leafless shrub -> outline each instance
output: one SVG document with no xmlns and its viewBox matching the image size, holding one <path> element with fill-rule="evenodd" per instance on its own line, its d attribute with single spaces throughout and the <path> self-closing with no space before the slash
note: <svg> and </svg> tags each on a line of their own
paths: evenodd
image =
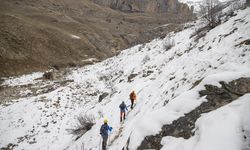
<svg viewBox="0 0 250 150">
<path fill-rule="evenodd" d="M 221 22 L 220 18 L 222 11 L 221 13 L 220 2 L 217 0 L 203 0 L 202 3 L 201 5 L 200 3 L 200 12 L 204 19 L 205 18 L 208 22 L 208 26 L 212 27 L 213 28 L 220 24 Z"/>
<path fill-rule="evenodd" d="M 81 115 L 77 117 L 77 121 L 78 121 L 77 125 L 72 129 L 67 129 L 67 130 L 69 133 L 74 135 L 75 137 L 76 135 L 76 139 L 75 140 L 79 139 L 82 135 L 84 135 L 87 131 L 91 129 L 94 124 L 94 120 L 93 117 L 88 116 L 84 115 L 84 116 Z"/>
<path fill-rule="evenodd" d="M 47 71 L 49 72 L 45 72 L 43 75 L 43 79 L 52 80 L 53 80 L 53 72 L 51 71 Z"/>
<path fill-rule="evenodd" d="M 73 62 L 71 62 L 67 64 L 69 65 L 67 66 L 73 67 L 77 67 L 77 64 Z"/>
<path fill-rule="evenodd" d="M 51 67 L 56 70 L 60 70 L 60 69 L 59 65 L 52 65 Z"/>
<path fill-rule="evenodd" d="M 194 33 L 193 32 L 189 38 L 193 38 L 194 36 L 194 40 L 197 41 L 201 38 L 205 36 L 206 34 L 211 28 L 210 26 L 206 26 L 196 29 Z"/>
<path fill-rule="evenodd" d="M 166 51 L 172 48 L 175 44 L 174 38 L 173 40 L 171 37 L 167 36 L 163 43 L 163 46 Z"/>
<path fill-rule="evenodd" d="M 143 58 L 142 62 L 143 64 L 147 63 L 150 59 L 151 58 L 147 55 Z"/>
</svg>

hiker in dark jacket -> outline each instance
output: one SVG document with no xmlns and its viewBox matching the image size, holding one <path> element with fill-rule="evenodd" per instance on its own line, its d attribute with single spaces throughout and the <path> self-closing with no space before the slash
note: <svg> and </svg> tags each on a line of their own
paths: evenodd
<svg viewBox="0 0 250 150">
<path fill-rule="evenodd" d="M 108 122 L 107 118 L 106 120 L 105 118 L 104 123 L 101 127 L 100 129 L 100 133 L 102 137 L 103 141 L 102 142 L 102 150 L 106 150 L 107 148 L 108 134 L 109 130 L 111 132 L 112 131 L 112 127 L 111 127 L 107 124 Z"/>
<path fill-rule="evenodd" d="M 119 107 L 120 109 L 120 121 L 121 123 L 124 119 L 125 120 L 126 113 L 126 109 L 128 111 L 126 104 L 125 104 L 123 100 Z"/>
</svg>

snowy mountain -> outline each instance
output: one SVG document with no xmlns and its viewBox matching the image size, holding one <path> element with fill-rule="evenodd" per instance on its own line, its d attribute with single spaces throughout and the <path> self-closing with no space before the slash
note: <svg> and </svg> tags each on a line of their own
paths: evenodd
<svg viewBox="0 0 250 150">
<path fill-rule="evenodd" d="M 84 149 L 100 149 L 101 136 L 99 134 L 99 130 L 104 118 L 108 118 L 108 124 L 114 128 L 109 137 L 108 149 L 137 149 L 147 136 L 159 134 L 164 125 L 170 125 L 180 118 L 185 116 L 209 100 L 207 96 L 201 96 L 201 91 L 206 90 L 208 85 L 220 88 L 222 83 L 229 84 L 233 81 L 241 78 L 250 79 L 250 50 L 249 46 L 250 30 L 250 7 L 243 10 L 236 11 L 234 16 L 213 29 L 207 31 L 205 35 L 200 35 L 198 29 L 204 26 L 203 21 L 198 21 L 188 24 L 186 28 L 179 32 L 169 34 L 163 39 L 156 39 L 148 43 L 135 46 L 122 52 L 116 56 L 99 63 L 81 68 L 72 69 L 64 77 L 66 82 L 59 86 L 57 81 L 44 81 L 40 78 L 43 73 L 36 73 L 19 77 L 7 79 L 1 84 L 2 88 L 13 87 L 24 87 L 29 85 L 33 88 L 41 88 L 37 91 L 20 91 L 24 96 L 20 98 L 13 98 L 9 101 L 0 105 L 0 147 L 12 149 Z M 169 136 L 165 136 L 161 138 L 162 149 L 181 150 L 217 150 L 225 149 L 229 150 L 250 149 L 250 95 L 247 90 L 242 94 L 238 94 L 233 100 L 220 104 L 221 107 L 209 109 L 199 117 L 189 138 Z M 94 127 L 74 142 L 75 137 L 67 131 L 72 128 L 78 123 L 76 118 L 80 115 L 93 116 L 95 123 Z M 132 90 L 136 91 L 138 99 L 134 109 L 129 111 L 124 122 L 120 124 L 119 115 L 119 104 L 123 101 L 130 106 L 129 94 Z M 42 89 L 49 85 L 53 87 L 43 94 Z"/>
<path fill-rule="evenodd" d="M 190 7 L 194 6 L 193 7 L 195 12 L 197 12 L 199 9 L 199 7 L 203 0 L 179 0 L 179 2 L 184 3 L 185 3 Z"/>
<path fill-rule="evenodd" d="M 197 13 L 198 13 L 200 9 L 200 5 L 203 5 L 204 1 L 205 0 L 178 0 L 179 2 L 187 4 L 189 7 L 193 7 L 194 8 L 194 12 Z M 229 2 L 235 2 L 239 1 L 243 2 L 246 0 L 239 0 L 235 1 L 231 0 L 219 0 L 219 2 L 223 4 Z"/>
</svg>

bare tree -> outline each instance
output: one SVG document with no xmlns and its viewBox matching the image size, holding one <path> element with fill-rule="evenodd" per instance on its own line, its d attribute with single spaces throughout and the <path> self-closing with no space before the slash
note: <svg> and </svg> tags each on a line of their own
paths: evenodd
<svg viewBox="0 0 250 150">
<path fill-rule="evenodd" d="M 94 120 L 92 116 L 88 116 L 84 115 L 84 116 L 81 115 L 77 117 L 78 124 L 76 124 L 76 126 L 72 129 L 67 129 L 68 132 L 76 136 L 76 139 L 75 140 L 79 139 L 79 138 L 89 130 L 91 129 L 94 124 Z"/>
<path fill-rule="evenodd" d="M 219 7 L 220 2 L 217 0 L 203 0 L 201 5 L 200 6 L 200 11 L 202 16 L 208 21 L 208 25 L 213 28 L 214 27 L 218 25 L 219 23 L 220 25 L 220 21 L 221 9 Z"/>
</svg>

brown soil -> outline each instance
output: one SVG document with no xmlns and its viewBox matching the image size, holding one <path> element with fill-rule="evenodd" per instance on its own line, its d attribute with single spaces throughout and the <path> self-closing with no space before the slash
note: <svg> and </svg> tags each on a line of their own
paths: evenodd
<svg viewBox="0 0 250 150">
<path fill-rule="evenodd" d="M 121 50 L 136 44 L 145 42 L 156 37 L 164 35 L 169 32 L 174 30 L 178 30 L 182 28 L 181 23 L 190 20 L 190 16 L 185 16 L 181 14 L 159 13 L 126 13 L 96 4 L 88 0 L 34 0 L 1 0 L 0 5 L 0 76 L 11 76 L 46 69 L 50 66 L 68 67 L 72 64 L 83 65 L 91 63 L 83 60 L 90 58 L 95 58 L 99 61 L 112 56 Z M 168 23 L 172 24 L 164 27 L 155 28 Z M 70 35 L 75 35 L 80 37 L 80 39 L 74 38 Z"/>
</svg>

